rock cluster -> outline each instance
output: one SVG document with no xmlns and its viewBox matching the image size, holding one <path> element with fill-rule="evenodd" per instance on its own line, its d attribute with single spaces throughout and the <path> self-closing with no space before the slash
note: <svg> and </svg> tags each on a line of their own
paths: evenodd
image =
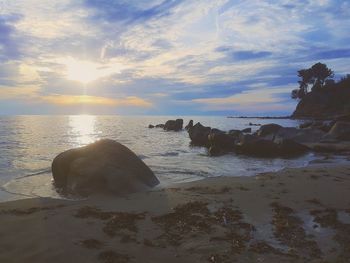
<svg viewBox="0 0 350 263">
<path fill-rule="evenodd" d="M 302 124 L 299 128 L 289 127 L 283 127 L 277 124 L 270 124 L 262 125 L 254 134 L 250 134 L 252 129 L 237 130 L 233 130 L 226 132 L 203 126 L 200 122 L 188 129 L 188 133 L 191 140 L 191 144 L 197 146 L 203 146 L 208 148 L 208 151 L 211 156 L 216 156 L 232 152 L 262 157 L 290 157 L 304 154 L 311 150 L 316 150 L 320 149 L 332 151 L 339 148 L 334 146 L 334 143 L 338 144 L 346 141 L 350 141 L 350 116 L 342 116 L 330 122 L 307 122 Z M 347 149 L 346 147 L 341 147 L 342 150 Z M 329 145 L 330 140 L 333 144 Z M 350 150 L 350 146 L 347 148 Z"/>
<path fill-rule="evenodd" d="M 161 128 L 165 130 L 166 131 L 179 131 L 183 130 L 183 119 L 177 119 L 175 120 L 169 120 L 164 124 L 159 124 L 155 125 L 149 124 L 148 128 Z M 191 120 L 185 128 L 187 130 L 188 128 L 193 126 L 193 120 Z"/>
</svg>

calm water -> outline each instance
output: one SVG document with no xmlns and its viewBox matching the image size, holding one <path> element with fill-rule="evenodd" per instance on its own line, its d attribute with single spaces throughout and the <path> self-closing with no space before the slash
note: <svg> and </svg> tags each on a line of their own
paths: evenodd
<svg viewBox="0 0 350 263">
<path fill-rule="evenodd" d="M 87 144 L 102 138 L 111 138 L 119 141 L 135 152 L 153 170 L 163 186 L 181 182 L 201 179 L 206 177 L 225 176 L 253 175 L 260 172 L 277 170 L 286 167 L 304 166 L 314 157 L 310 154 L 296 159 L 260 159 L 232 154 L 213 158 L 208 156 L 205 148 L 188 146 L 190 141 L 187 132 L 166 132 L 161 129 L 147 129 L 148 123 L 157 124 L 173 118 L 168 116 L 160 117 L 91 116 L 80 115 L 76 116 L 0 116 L 0 184 L 3 188 L 0 192 L 0 201 L 33 196 L 57 196 L 52 186 L 50 167 L 53 158 L 62 151 Z M 224 117 L 205 117 L 184 117 L 185 125 L 191 119 L 198 121 L 205 125 L 225 130 L 246 128 L 250 122 L 263 124 L 273 122 L 290 127 L 298 125 L 298 121 L 290 120 L 231 119 Z"/>
</svg>

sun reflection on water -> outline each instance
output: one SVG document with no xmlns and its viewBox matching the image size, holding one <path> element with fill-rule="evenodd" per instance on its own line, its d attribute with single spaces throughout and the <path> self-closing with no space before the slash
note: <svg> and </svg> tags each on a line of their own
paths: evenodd
<svg viewBox="0 0 350 263">
<path fill-rule="evenodd" d="M 93 142 L 97 139 L 98 133 L 96 130 L 96 116 L 88 115 L 77 115 L 73 116 L 69 116 L 69 125 L 71 129 L 71 131 L 73 142 L 76 146 L 82 146 Z"/>
</svg>

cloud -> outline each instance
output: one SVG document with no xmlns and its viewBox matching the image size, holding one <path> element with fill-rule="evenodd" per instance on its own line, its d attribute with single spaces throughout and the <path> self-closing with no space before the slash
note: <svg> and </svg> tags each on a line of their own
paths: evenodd
<svg viewBox="0 0 350 263">
<path fill-rule="evenodd" d="M 13 14 L 8 14 L 10 15 L 0 15 L 0 62 L 5 62 L 9 60 L 12 60 L 19 59 L 21 55 L 19 41 L 20 40 L 16 34 L 16 29 L 14 25 L 13 24 L 20 20 L 21 16 Z"/>
<path fill-rule="evenodd" d="M 148 101 L 141 98 L 129 96 L 131 97 L 116 99 L 103 97 L 83 95 L 76 96 L 68 95 L 59 95 L 52 95 L 44 96 L 40 97 L 39 99 L 47 103 L 59 105 L 63 106 L 68 105 L 93 105 L 114 106 L 118 107 L 123 106 L 129 106 L 145 108 L 151 107 L 152 103 Z"/>
<path fill-rule="evenodd" d="M 36 103 L 36 109 L 46 109 L 50 103 L 54 109 L 83 104 L 95 109 L 105 107 L 111 111 L 115 107 L 131 112 L 132 105 L 140 109 L 137 113 L 209 113 L 213 111 L 224 114 L 236 110 L 247 111 L 273 109 L 285 112 L 296 103 L 289 100 L 289 92 L 277 93 L 278 88 L 294 89 L 297 85 L 297 69 L 309 67 L 319 61 L 326 63 L 339 75 L 349 73 L 349 41 L 348 30 L 350 23 L 350 5 L 348 1 L 304 0 L 261 1 L 209 0 L 149 0 L 79 0 L 53 0 L 43 4 L 41 0 L 4 1 L 0 18 L 0 93 L 7 106 L 13 105 L 13 113 L 22 113 L 14 106 L 30 100 Z M 178 101 L 184 102 L 183 107 L 178 107 Z"/>
<path fill-rule="evenodd" d="M 270 57 L 273 53 L 268 51 L 258 51 L 250 50 L 234 51 L 232 48 L 228 47 L 219 47 L 215 49 L 217 52 L 221 52 L 226 54 L 228 57 L 234 61 L 249 60 L 253 60 Z"/>
<path fill-rule="evenodd" d="M 291 86 L 287 87 L 282 87 L 266 88 L 266 87 L 255 90 L 246 90 L 240 93 L 235 94 L 227 97 L 205 98 L 193 99 L 192 102 L 204 105 L 206 109 L 215 110 L 226 110 L 243 111 L 241 110 L 252 112 L 259 110 L 270 111 L 277 110 L 284 111 L 288 109 L 291 110 L 295 106 L 294 103 L 281 103 L 282 101 L 280 96 L 284 94 L 290 94 Z"/>
<path fill-rule="evenodd" d="M 183 1 L 177 0 L 165 0 L 159 3 L 155 1 L 148 1 L 152 4 L 146 4 L 146 1 L 128 1 L 92 0 L 85 0 L 84 3 L 87 7 L 92 8 L 96 11 L 95 18 L 110 21 L 121 21 L 127 23 L 143 22 L 158 17 L 167 16 L 175 6 Z"/>
</svg>

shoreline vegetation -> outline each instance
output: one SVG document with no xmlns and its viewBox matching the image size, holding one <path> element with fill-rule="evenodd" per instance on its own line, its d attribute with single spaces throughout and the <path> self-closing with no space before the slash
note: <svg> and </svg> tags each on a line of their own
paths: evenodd
<svg viewBox="0 0 350 263">
<path fill-rule="evenodd" d="M 106 196 L 91 196 L 84 200 L 75 201 L 39 198 L 0 203 L 0 262 L 193 262 L 346 262 L 350 256 L 350 165 L 327 165 L 323 164 L 302 168 L 288 169 L 275 173 L 266 173 L 251 177 L 228 177 L 210 178 L 190 183 L 186 183 L 163 189 L 158 188 L 148 191 L 116 197 Z"/>
</svg>

